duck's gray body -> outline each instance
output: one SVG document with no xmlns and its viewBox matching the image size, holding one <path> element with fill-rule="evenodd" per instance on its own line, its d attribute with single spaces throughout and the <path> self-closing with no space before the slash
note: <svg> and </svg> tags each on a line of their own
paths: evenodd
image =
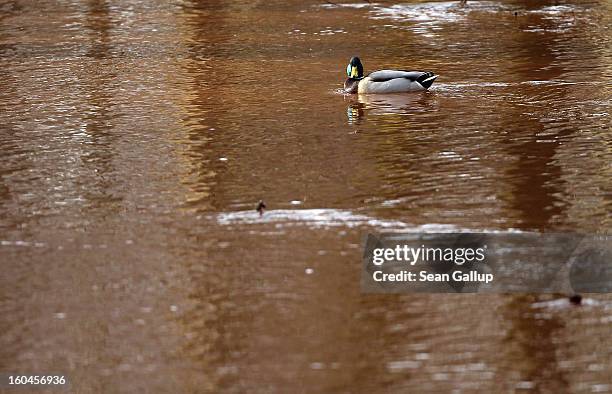
<svg viewBox="0 0 612 394">
<path fill-rule="evenodd" d="M 358 93 L 363 94 L 374 94 L 395 93 L 421 91 L 429 88 L 437 76 L 425 72 L 393 70 L 380 70 L 372 73 L 358 82 Z"/>
<path fill-rule="evenodd" d="M 370 94 L 378 94 L 397 93 L 421 91 L 428 89 L 433 83 L 438 76 L 430 72 L 394 70 L 381 70 L 373 72 L 363 78 L 363 67 L 359 59 L 355 57 L 351 59 L 347 69 L 347 73 L 349 77 L 345 82 L 344 86 L 347 93 Z"/>
</svg>

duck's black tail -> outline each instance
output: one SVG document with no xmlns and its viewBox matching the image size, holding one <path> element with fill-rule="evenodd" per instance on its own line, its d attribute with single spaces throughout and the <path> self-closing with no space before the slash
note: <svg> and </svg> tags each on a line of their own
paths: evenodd
<svg viewBox="0 0 612 394">
<path fill-rule="evenodd" d="M 423 89 L 428 89 L 433 83 L 438 76 L 436 75 L 432 72 L 425 72 L 425 73 L 417 78 L 417 82 L 418 82 L 425 88 Z"/>
</svg>

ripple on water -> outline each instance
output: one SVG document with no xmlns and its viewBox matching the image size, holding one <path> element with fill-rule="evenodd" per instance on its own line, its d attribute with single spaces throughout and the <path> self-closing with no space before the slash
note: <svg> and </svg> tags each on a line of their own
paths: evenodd
<svg viewBox="0 0 612 394">
<path fill-rule="evenodd" d="M 584 7 L 569 5 L 544 6 L 537 9 L 522 10 L 518 5 L 511 5 L 490 1 L 469 1 L 466 6 L 461 6 L 457 0 L 449 2 L 435 2 L 411 4 L 397 4 L 390 6 L 372 6 L 370 13 L 372 19 L 391 20 L 397 25 L 385 25 L 391 28 L 398 28 L 408 22 L 407 28 L 415 33 L 430 37 L 437 37 L 443 26 L 453 24 L 466 24 L 474 14 L 478 17 L 510 15 L 515 11 L 517 16 L 525 14 L 538 16 L 545 21 L 551 21 L 555 23 L 555 29 L 533 20 L 523 30 L 527 32 L 563 32 L 575 27 L 576 18 L 589 10 Z M 505 20 L 501 19 L 498 23 L 503 24 Z"/>
<path fill-rule="evenodd" d="M 328 209 L 303 209 L 299 210 L 274 210 L 266 211 L 264 215 L 260 216 L 258 212 L 252 211 L 246 211 L 224 212 L 217 215 L 216 220 L 219 225 L 256 224 L 273 223 L 279 226 L 286 226 L 303 225 L 316 228 L 321 227 L 374 227 L 382 229 L 411 231 L 418 232 L 444 232 L 461 230 L 452 225 L 438 224 L 428 224 L 419 226 L 415 226 L 398 220 L 386 220 L 360 214 L 356 214 L 348 210 Z"/>
<path fill-rule="evenodd" d="M 392 6 L 383 6 L 375 7 L 370 11 L 372 19 L 377 19 L 390 20 L 397 23 L 411 23 L 410 28 L 413 32 L 427 36 L 433 37 L 437 35 L 436 31 L 444 24 L 458 23 L 464 21 L 472 12 L 487 13 L 496 13 L 510 10 L 510 7 L 501 3 L 484 1 L 470 1 L 468 6 L 461 6 L 458 1 L 451 1 L 449 2 L 436 2 L 409 4 L 396 4 Z"/>
</svg>

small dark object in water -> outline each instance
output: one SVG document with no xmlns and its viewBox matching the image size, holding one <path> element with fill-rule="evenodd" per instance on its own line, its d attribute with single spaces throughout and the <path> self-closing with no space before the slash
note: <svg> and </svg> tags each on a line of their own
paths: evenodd
<svg viewBox="0 0 612 394">
<path fill-rule="evenodd" d="M 266 210 L 266 205 L 264 201 L 262 200 L 260 200 L 257 205 L 256 210 L 260 215 L 261 216 L 263 215 L 265 208 Z"/>
<path fill-rule="evenodd" d="M 580 305 L 582 300 L 582 296 L 579 294 L 575 294 L 571 296 L 570 295 L 569 300 L 570 302 L 575 305 Z"/>
<path fill-rule="evenodd" d="M 515 11 L 514 14 L 515 18 L 516 17 L 518 16 L 518 12 Z"/>
</svg>

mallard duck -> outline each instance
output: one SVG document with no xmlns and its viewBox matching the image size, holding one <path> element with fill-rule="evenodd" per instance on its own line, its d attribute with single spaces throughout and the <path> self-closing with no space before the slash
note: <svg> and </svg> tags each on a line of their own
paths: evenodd
<svg viewBox="0 0 612 394">
<path fill-rule="evenodd" d="M 352 57 L 347 67 L 347 72 L 348 78 L 344 84 L 344 88 L 347 93 L 372 94 L 399 93 L 425 90 L 429 88 L 438 76 L 431 72 L 410 71 L 396 70 L 381 70 L 373 72 L 364 77 L 363 70 L 363 65 L 358 57 Z"/>
</svg>

